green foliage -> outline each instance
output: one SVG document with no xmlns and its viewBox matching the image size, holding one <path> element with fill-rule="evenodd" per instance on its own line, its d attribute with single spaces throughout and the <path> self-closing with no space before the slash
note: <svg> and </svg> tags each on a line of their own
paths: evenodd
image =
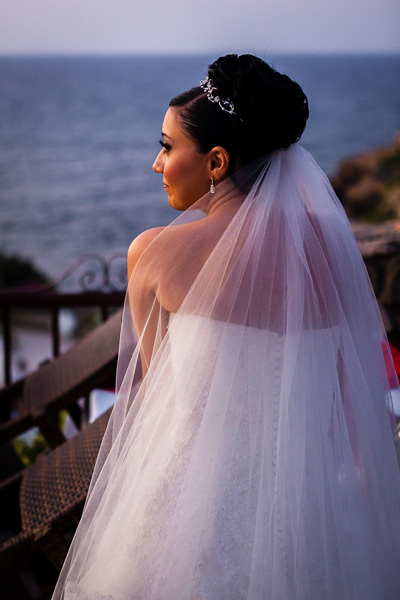
<svg viewBox="0 0 400 600">
<path fill-rule="evenodd" d="M 38 455 L 48 448 L 48 444 L 43 435 L 36 428 L 27 432 L 27 433 L 13 439 L 13 446 L 24 466 L 31 466 L 37 459 Z M 59 426 L 61 430 L 64 430 L 68 414 L 66 410 L 59 412 Z"/>
<path fill-rule="evenodd" d="M 400 149 L 396 147 L 391 153 L 382 158 L 378 166 L 378 172 L 380 176 L 388 186 L 400 184 Z"/>
<path fill-rule="evenodd" d="M 363 221 L 374 223 L 381 223 L 390 220 L 395 219 L 397 214 L 395 209 L 387 203 L 383 203 L 366 213 L 363 217 Z"/>
<path fill-rule="evenodd" d="M 22 258 L 15 255 L 5 255 L 0 253 L 0 288 L 12 288 L 20 286 L 27 283 L 45 284 L 49 284 L 49 279 L 44 273 L 37 269 L 31 260 Z"/>
<path fill-rule="evenodd" d="M 30 439 L 25 436 L 16 437 L 13 441 L 13 445 L 16 451 L 24 466 L 28 467 L 35 462 L 39 454 L 45 450 L 48 446 L 47 442 L 41 433 L 37 431 L 31 439 Z"/>
</svg>

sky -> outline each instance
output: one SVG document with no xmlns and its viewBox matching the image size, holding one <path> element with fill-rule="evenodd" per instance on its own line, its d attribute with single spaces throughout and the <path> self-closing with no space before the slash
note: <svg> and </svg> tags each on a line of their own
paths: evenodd
<svg viewBox="0 0 400 600">
<path fill-rule="evenodd" d="M 0 0 L 0 54 L 61 54 L 160 53 L 208 53 L 216 51 L 255 51 L 262 54 L 277 52 L 317 52 L 321 53 L 352 52 L 400 52 L 400 0 Z"/>
</svg>

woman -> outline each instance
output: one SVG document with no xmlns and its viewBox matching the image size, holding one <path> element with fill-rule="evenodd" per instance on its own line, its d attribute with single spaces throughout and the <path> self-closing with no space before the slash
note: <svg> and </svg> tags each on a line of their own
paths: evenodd
<svg viewBox="0 0 400 600">
<path fill-rule="evenodd" d="M 170 227 L 148 230 L 131 243 L 128 260 L 130 281 L 121 339 L 118 399 L 100 452 L 84 513 L 53 597 L 66 599 L 241 600 L 396 599 L 400 593 L 400 479 L 393 445 L 384 354 L 386 342 L 371 288 L 347 219 L 327 180 L 308 153 L 297 145 L 308 116 L 307 100 L 299 85 L 253 56 L 228 55 L 211 64 L 204 82 L 172 100 L 163 122 L 161 148 L 152 169 L 161 174 L 170 205 L 183 213 Z M 135 396 L 133 383 L 138 361 L 144 378 Z M 138 341 L 135 351 L 132 325 Z"/>
</svg>

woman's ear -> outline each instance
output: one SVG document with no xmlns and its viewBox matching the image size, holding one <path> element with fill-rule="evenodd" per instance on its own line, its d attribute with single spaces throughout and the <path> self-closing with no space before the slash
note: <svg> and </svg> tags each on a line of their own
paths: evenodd
<svg viewBox="0 0 400 600">
<path fill-rule="evenodd" d="M 229 171 L 229 161 L 230 159 L 228 151 L 224 148 L 220 146 L 215 146 L 209 153 L 209 169 L 210 171 L 209 175 L 213 177 L 216 183 L 217 182 L 225 178 Z"/>
</svg>

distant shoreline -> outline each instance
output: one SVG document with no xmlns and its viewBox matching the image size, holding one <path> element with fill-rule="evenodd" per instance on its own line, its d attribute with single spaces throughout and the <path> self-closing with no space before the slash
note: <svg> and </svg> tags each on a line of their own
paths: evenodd
<svg viewBox="0 0 400 600">
<path fill-rule="evenodd" d="M 149 59 L 156 58 L 179 59 L 187 57 L 190 58 L 206 58 L 210 59 L 225 53 L 219 49 L 214 52 L 164 52 L 88 52 L 79 51 L 73 52 L 0 52 L 0 59 L 7 58 L 69 58 L 98 58 L 102 59 L 107 58 L 142 58 Z M 400 50 L 396 51 L 367 51 L 342 51 L 332 52 L 300 51 L 260 52 L 254 51 L 254 54 L 261 56 L 268 60 L 268 57 L 274 58 L 279 57 L 306 57 L 341 58 L 352 57 L 356 58 L 392 57 L 400 57 Z M 236 52 L 239 54 L 245 53 L 243 52 Z"/>
</svg>

